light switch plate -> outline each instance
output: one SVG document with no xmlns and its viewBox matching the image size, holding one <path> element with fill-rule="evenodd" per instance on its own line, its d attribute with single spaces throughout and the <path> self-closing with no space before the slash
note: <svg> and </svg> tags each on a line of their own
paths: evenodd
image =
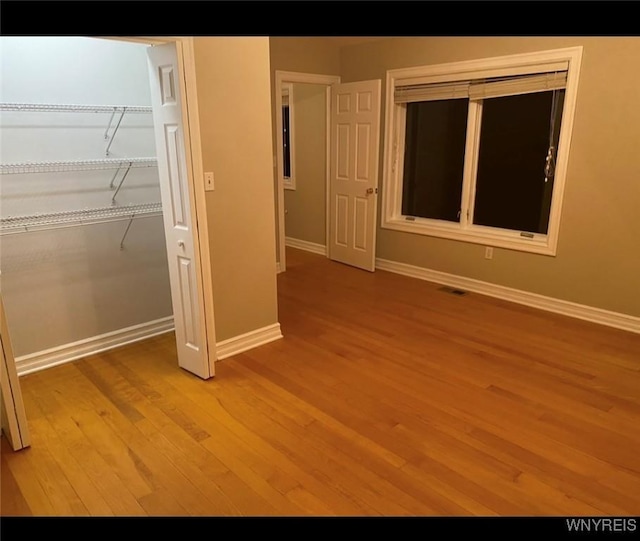
<svg viewBox="0 0 640 541">
<path fill-rule="evenodd" d="M 213 191 L 214 189 L 214 176 L 213 172 L 205 172 L 204 174 L 205 186 L 205 191 Z"/>
</svg>

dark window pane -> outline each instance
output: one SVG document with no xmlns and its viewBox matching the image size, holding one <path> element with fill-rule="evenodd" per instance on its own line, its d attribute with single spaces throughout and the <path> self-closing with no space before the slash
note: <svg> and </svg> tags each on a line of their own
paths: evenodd
<svg viewBox="0 0 640 541">
<path fill-rule="evenodd" d="M 550 125 L 553 91 L 487 99 L 483 103 L 474 215 L 473 222 L 477 224 L 525 232 L 547 233 L 553 181 L 552 177 L 545 183 L 545 162 L 549 146 Z M 557 107 L 554 142 L 557 155 L 557 148 L 564 91 L 556 91 Z"/>
<path fill-rule="evenodd" d="M 452 99 L 445 100 L 409 103 L 407 107 L 405 142 L 402 211 L 403 215 L 437 219 L 459 222 L 463 176 L 466 130 L 469 99 Z"/>
<path fill-rule="evenodd" d="M 289 178 L 291 175 L 291 167 L 290 144 L 290 136 L 289 113 L 289 106 L 283 106 L 282 111 L 283 140 L 283 174 L 285 178 Z"/>
</svg>

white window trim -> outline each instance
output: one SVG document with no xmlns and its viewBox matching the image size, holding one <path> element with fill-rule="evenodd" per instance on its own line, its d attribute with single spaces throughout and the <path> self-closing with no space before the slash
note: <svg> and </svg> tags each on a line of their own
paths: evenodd
<svg viewBox="0 0 640 541">
<path fill-rule="evenodd" d="M 290 167 L 290 176 L 286 177 L 282 173 L 282 181 L 284 189 L 291 190 L 296 190 L 295 159 L 294 114 L 294 104 L 293 83 L 289 82 L 282 82 L 282 95 L 287 95 L 288 99 L 289 117 L 289 145 Z M 279 132 L 280 136 L 279 140 L 283 142 L 282 133 L 282 124 Z M 282 111 L 282 105 L 279 110 Z M 282 112 L 279 117 L 282 118 Z"/>
<path fill-rule="evenodd" d="M 381 227 L 388 229 L 547 255 L 556 256 L 562 204 L 573 124 L 582 52 L 582 46 L 562 49 L 427 66 L 391 70 L 387 70 L 386 85 L 385 130 Z M 399 151 L 404 148 L 404 129 L 406 108 L 396 104 L 394 100 L 394 90 L 398 81 L 409 84 L 484 77 L 495 74 L 510 75 L 543 71 L 545 65 L 563 61 L 568 63 L 567 80 L 556 164 L 548 230 L 547 235 L 535 234 L 524 236 L 519 232 L 472 224 L 474 194 L 476 163 L 472 152 L 479 129 L 481 103 L 470 102 L 464 165 L 465 174 L 462 197 L 462 209 L 459 223 L 423 218 L 408 218 L 402 215 L 402 175 L 403 161 Z"/>
</svg>

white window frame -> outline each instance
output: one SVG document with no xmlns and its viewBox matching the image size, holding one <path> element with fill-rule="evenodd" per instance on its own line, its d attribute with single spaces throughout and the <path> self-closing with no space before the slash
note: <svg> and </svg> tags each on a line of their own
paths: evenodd
<svg viewBox="0 0 640 541">
<path fill-rule="evenodd" d="M 290 168 L 290 176 L 288 177 L 284 176 L 284 166 L 282 169 L 282 181 L 284 189 L 292 190 L 296 190 L 295 160 L 294 125 L 294 106 L 293 83 L 287 82 L 282 82 L 282 96 L 287 96 L 287 103 L 289 110 L 289 146 Z M 283 127 L 281 120 L 280 136 L 278 140 L 281 142 L 283 141 L 282 132 Z M 282 118 L 282 108 L 284 104 L 282 104 L 280 108 L 280 118 Z M 279 150 L 280 153 L 283 153 L 282 145 L 281 143 Z M 284 165 L 284 155 L 282 158 L 282 162 Z"/>
<path fill-rule="evenodd" d="M 386 74 L 386 86 L 385 129 L 382 207 L 381 227 L 388 229 L 547 255 L 556 256 L 562 204 L 573 124 L 582 52 L 582 47 L 569 48 L 443 64 L 390 70 Z M 532 74 L 543 72 L 545 67 L 558 62 L 568 62 L 567 76 L 549 221 L 547 234 L 535 234 L 473 224 L 473 208 L 475 197 L 475 180 L 477 168 L 477 153 L 482 104 L 482 100 L 470 100 L 465 151 L 463 183 L 460 219 L 459 223 L 433 219 L 402 216 L 403 170 L 404 143 L 406 118 L 406 105 L 394 103 L 394 91 L 397 84 L 421 84 L 500 76 Z"/>
</svg>

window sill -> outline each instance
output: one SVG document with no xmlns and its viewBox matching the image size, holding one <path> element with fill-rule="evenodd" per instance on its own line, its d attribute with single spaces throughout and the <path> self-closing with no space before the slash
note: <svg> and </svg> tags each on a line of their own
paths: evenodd
<svg viewBox="0 0 640 541">
<path fill-rule="evenodd" d="M 526 239 L 516 237 L 517 233 L 504 232 L 498 229 L 480 227 L 476 226 L 472 229 L 462 229 L 460 225 L 443 223 L 439 225 L 432 224 L 433 221 L 408 221 L 402 218 L 383 219 L 381 227 L 386 229 L 465 242 L 538 254 L 552 256 L 556 256 L 556 248 L 548 236 L 538 236 L 538 238 Z"/>
<path fill-rule="evenodd" d="M 283 184 L 283 188 L 286 190 L 296 190 L 296 188 L 295 181 L 291 179 L 284 179 Z"/>
</svg>

